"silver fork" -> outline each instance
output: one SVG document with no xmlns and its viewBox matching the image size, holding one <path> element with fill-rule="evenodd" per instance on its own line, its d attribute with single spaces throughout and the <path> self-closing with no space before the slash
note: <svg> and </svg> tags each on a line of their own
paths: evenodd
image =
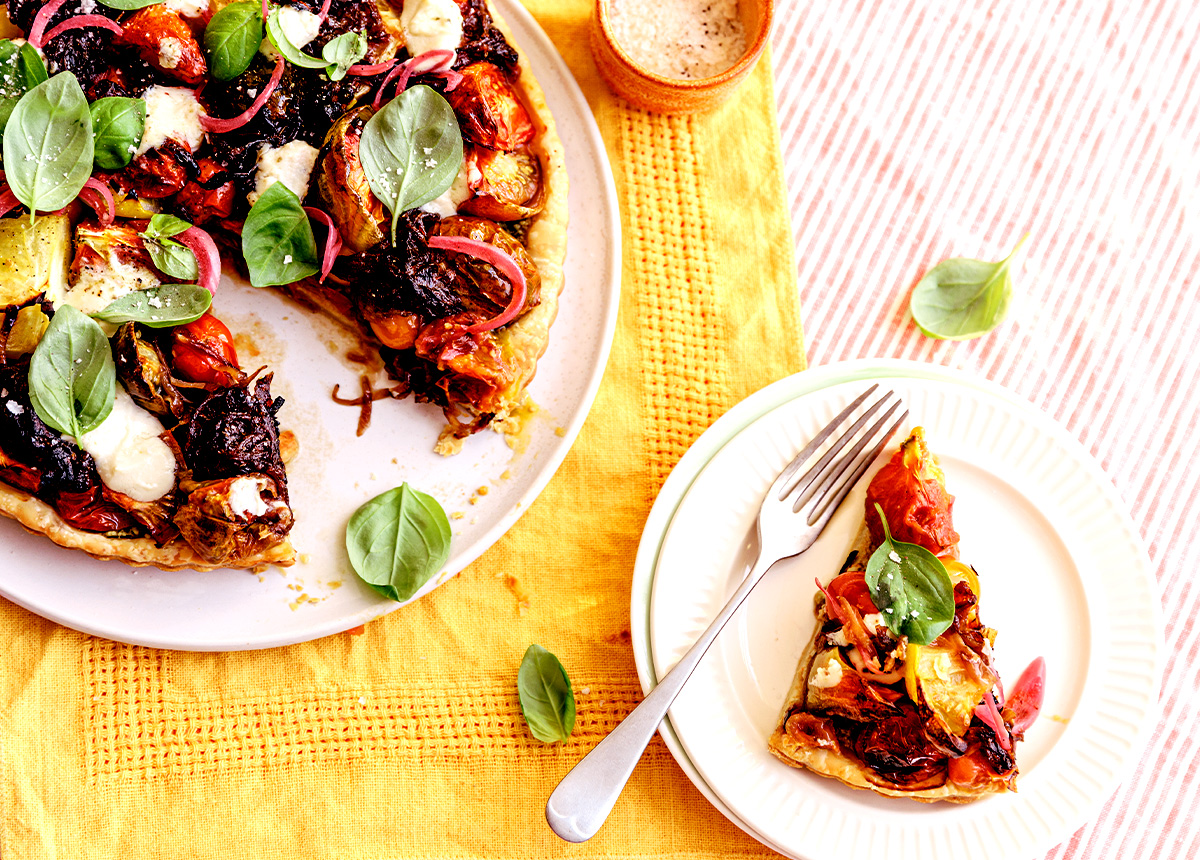
<svg viewBox="0 0 1200 860">
<path fill-rule="evenodd" d="M 852 487 L 858 481 L 908 414 L 907 410 L 885 428 L 892 415 L 903 405 L 898 397 L 868 429 L 860 433 L 867 422 L 896 395 L 889 390 L 863 412 L 812 467 L 798 475 L 801 468 L 823 444 L 878 388 L 873 385 L 840 413 L 787 465 L 768 490 L 756 519 L 759 553 L 737 591 L 691 648 L 632 712 L 564 777 L 547 801 L 546 816 L 551 829 L 563 840 L 581 843 L 594 835 L 607 818 L 641 756 L 676 697 L 715 638 L 754 587 L 777 561 L 803 553 L 812 545 Z"/>
</svg>

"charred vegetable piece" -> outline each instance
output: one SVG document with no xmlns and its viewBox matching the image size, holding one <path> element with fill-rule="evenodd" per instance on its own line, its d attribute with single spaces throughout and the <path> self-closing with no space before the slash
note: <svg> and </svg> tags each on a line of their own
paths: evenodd
<svg viewBox="0 0 1200 860">
<path fill-rule="evenodd" d="M 922 546 L 936 555 L 957 544 L 959 537 L 953 528 L 951 515 L 954 497 L 946 491 L 944 474 L 926 446 L 921 428 L 916 428 L 910 437 L 876 475 L 867 489 L 866 518 L 873 548 L 883 542 L 884 534 L 883 524 L 874 506 L 877 501 L 887 513 L 892 536 L 897 540 Z"/>
<path fill-rule="evenodd" d="M 278 495 L 286 501 L 287 497 L 285 472 L 280 454 L 278 425 L 275 416 L 282 403 L 282 399 L 272 400 L 270 392 L 271 375 L 267 374 L 254 382 L 247 380 L 213 393 L 196 408 L 182 444 L 184 458 L 194 480 L 201 483 L 252 473 L 259 473 L 269 476 L 276 482 Z"/>
<path fill-rule="evenodd" d="M 457 51 L 456 66 L 465 66 L 481 61 L 486 61 L 499 67 L 508 74 L 514 73 L 518 65 L 519 57 L 515 49 L 510 46 L 493 22 L 485 0 L 456 0 L 463 18 L 463 40 Z"/>
<path fill-rule="evenodd" d="M 121 325 L 111 341 L 118 380 L 138 405 L 155 415 L 173 422 L 184 421 L 190 411 L 189 405 L 171 379 L 171 373 L 163 354 L 157 345 L 143 338 L 134 323 L 128 322 Z"/>
<path fill-rule="evenodd" d="M 170 152 L 170 147 L 164 145 L 155 148 L 133 159 L 131 163 L 125 170 L 129 183 L 140 199 L 155 200 L 167 197 L 180 191 L 188 180 L 187 168 Z"/>
<path fill-rule="evenodd" d="M 125 495 L 104 487 L 101 492 L 105 500 L 125 511 L 132 520 L 136 521 L 160 547 L 178 535 L 178 530 L 172 521 L 176 511 L 175 492 L 169 492 L 159 499 L 147 502 L 140 502 Z"/>
<path fill-rule="evenodd" d="M 163 75 L 192 86 L 200 84 L 207 76 L 207 64 L 199 45 L 189 26 L 178 13 L 160 3 L 138 10 L 122 22 L 123 32 L 119 41 L 134 48 L 145 62 Z"/>
<path fill-rule="evenodd" d="M 487 62 L 477 62 L 460 69 L 463 78 L 456 88 L 445 95 L 460 120 L 464 139 L 495 150 L 513 151 L 530 142 L 534 132 L 532 122 L 514 87 L 499 68 Z"/>
<path fill-rule="evenodd" d="M 380 225 L 387 221 L 387 215 L 382 202 L 372 193 L 359 157 L 359 143 L 364 125 L 374 112 L 368 106 L 345 115 L 330 128 L 318 156 L 316 189 L 325 210 L 329 214 L 337 228 L 345 247 L 357 252 L 364 252 L 383 241 L 384 235 Z"/>
<path fill-rule="evenodd" d="M 541 278 L 537 268 L 520 242 L 496 223 L 480 218 L 452 216 L 437 223 L 437 234 L 464 237 L 493 245 L 514 259 L 526 277 L 526 300 L 520 313 L 525 313 L 539 303 Z M 456 282 L 465 306 L 479 311 L 487 318 L 506 308 L 512 295 L 512 284 L 492 266 L 475 256 L 444 251 L 452 265 L 463 277 Z"/>
<path fill-rule="evenodd" d="M 239 366 L 231 332 L 223 323 L 210 313 L 206 313 L 198 319 L 190 323 L 171 329 L 172 349 L 172 367 L 177 376 L 191 381 L 222 386 L 234 385 L 245 377 Z"/>
<path fill-rule="evenodd" d="M 71 257 L 71 228 L 69 216 L 63 214 L 39 215 L 32 225 L 28 217 L 0 218 L 0 307 L 23 304 L 43 292 L 49 300 L 57 300 L 65 292 Z"/>
<path fill-rule="evenodd" d="M 35 486 L 21 485 L 45 499 L 64 493 L 91 494 L 100 482 L 92 457 L 50 428 L 38 417 L 30 402 L 27 383 L 28 361 L 0 365 L 0 448 L 9 460 L 38 476 Z"/>
<path fill-rule="evenodd" d="M 539 212 L 544 204 L 540 165 L 536 157 L 526 148 L 510 152 L 489 149 L 472 145 L 465 156 L 469 175 L 480 177 L 471 184 L 476 195 L 461 203 L 458 211 L 498 221 L 509 221 L 527 218 Z"/>
<path fill-rule="evenodd" d="M 237 193 L 236 186 L 231 177 L 225 182 L 220 181 L 223 176 L 230 177 L 224 167 L 210 158 L 198 158 L 196 162 L 197 172 L 176 195 L 175 205 L 190 222 L 198 226 L 213 220 L 227 218 L 231 215 Z"/>
<path fill-rule="evenodd" d="M 188 480 L 181 481 L 180 487 L 187 495 L 174 517 L 174 523 L 184 538 L 198 553 L 211 563 L 234 563 L 253 556 L 276 544 L 287 535 L 293 525 L 293 516 L 281 485 L 268 475 L 248 473 L 240 476 L 199 482 Z"/>
<path fill-rule="evenodd" d="M 4 353 L 6 360 L 11 361 L 32 353 L 41 339 L 49 324 L 49 318 L 39 305 L 29 305 L 15 312 L 15 320 L 4 342 Z"/>
</svg>

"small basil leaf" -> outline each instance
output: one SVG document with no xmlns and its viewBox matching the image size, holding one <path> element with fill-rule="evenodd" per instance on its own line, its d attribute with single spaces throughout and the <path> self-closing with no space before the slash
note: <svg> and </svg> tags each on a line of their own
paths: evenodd
<svg viewBox="0 0 1200 860">
<path fill-rule="evenodd" d="M 267 21 L 266 28 L 267 37 L 271 43 L 287 61 L 299 67 L 306 68 L 323 68 L 327 65 L 326 61 L 306 54 L 291 42 L 283 28 L 280 18 L 282 7 L 276 6 L 270 10 Z"/>
<path fill-rule="evenodd" d="M 353 569 L 364 582 L 384 596 L 399 602 L 409 599 L 431 578 L 439 572 L 449 558 L 451 531 L 448 518 L 437 500 L 405 483 L 368 501 L 353 514 L 346 529 L 346 546 Z"/>
<path fill-rule="evenodd" d="M 159 287 L 134 291 L 116 299 L 99 312 L 92 314 L 93 318 L 116 324 L 133 321 L 154 329 L 187 324 L 199 318 L 211 308 L 212 296 L 208 291 L 196 285 L 188 284 L 170 284 Z"/>
<path fill-rule="evenodd" d="M 134 10 L 143 8 L 163 2 L 163 0 L 99 0 L 100 3 L 110 8 L 121 10 Z"/>
<path fill-rule="evenodd" d="M 119 97 L 104 97 L 92 103 L 90 109 L 92 120 L 95 166 L 103 170 L 117 170 L 129 163 L 142 138 L 146 116 L 146 102 L 142 99 Z"/>
<path fill-rule="evenodd" d="M 31 89 L 35 86 L 49 80 L 49 74 L 44 61 L 36 49 L 26 42 L 20 46 L 18 67 L 26 90 Z"/>
<path fill-rule="evenodd" d="M 322 57 L 327 64 L 326 73 L 331 80 L 336 81 L 341 80 L 346 74 L 349 68 L 360 61 L 365 55 L 368 49 L 368 44 L 365 32 L 357 31 L 352 31 L 340 35 L 327 42 L 322 50 Z"/>
<path fill-rule="evenodd" d="M 159 213 L 152 216 L 142 234 L 144 238 L 159 239 L 170 238 L 191 228 L 192 224 L 175 216 L 163 213 Z"/>
<path fill-rule="evenodd" d="M 881 507 L 876 504 L 885 532 L 885 539 L 868 560 L 865 579 L 872 600 L 883 616 L 887 627 L 898 636 L 905 635 L 913 643 L 928 645 L 950 626 L 955 614 L 953 585 L 943 563 L 928 550 L 918 545 L 894 540 Z"/>
<path fill-rule="evenodd" d="M 30 399 L 37 415 L 48 425 L 77 440 L 85 433 L 99 425 L 111 412 L 115 396 L 115 367 L 108 339 L 98 324 L 70 304 L 57 309 L 30 360 L 28 375 Z"/>
<path fill-rule="evenodd" d="M 317 273 L 319 269 L 317 249 L 311 223 L 298 198 L 283 182 L 276 181 L 257 200 L 245 219 L 241 238 L 243 256 L 246 262 L 252 285 L 258 287 L 289 284 Z"/>
<path fill-rule="evenodd" d="M 463 158 L 463 144 L 454 111 L 445 99 L 428 86 L 421 85 L 408 89 L 372 116 L 364 126 L 360 141 L 359 153 L 371 190 L 392 212 L 392 238 L 394 242 L 400 214 L 436 198 L 449 188 L 460 170 Z"/>
<path fill-rule="evenodd" d="M 189 248 L 172 239 L 156 239 L 145 237 L 144 245 L 154 265 L 168 277 L 186 281 L 195 281 L 199 275 L 198 265 L 194 254 Z"/>
<path fill-rule="evenodd" d="M 965 258 L 952 258 L 941 262 L 926 273 L 914 288 L 910 301 L 910 312 L 914 321 L 924 334 L 935 339 L 960 340 L 977 338 L 997 327 L 1007 315 L 1012 295 L 1010 264 L 1027 237 L 1027 233 L 1005 260 L 994 263 Z"/>
<path fill-rule="evenodd" d="M 522 713 L 534 738 L 546 743 L 566 742 L 574 728 L 576 717 L 576 705 L 571 685 L 566 671 L 556 656 L 541 646 L 534 644 L 529 646 L 519 667 L 517 685 Z"/>
<path fill-rule="evenodd" d="M 3 161 L 6 179 L 15 196 L 33 212 L 38 210 L 51 211 L 62 208 L 75 199 L 91 175 L 93 167 L 93 146 L 91 116 L 87 100 L 72 72 L 63 72 L 33 88 L 20 99 L 10 115 L 3 139 Z"/>
<path fill-rule="evenodd" d="M 221 9 L 215 13 L 204 31 L 203 42 L 211 74 L 219 80 L 231 80 L 245 72 L 257 54 L 263 38 L 263 27 L 261 15 L 261 4 L 256 0 L 240 0 Z"/>
</svg>

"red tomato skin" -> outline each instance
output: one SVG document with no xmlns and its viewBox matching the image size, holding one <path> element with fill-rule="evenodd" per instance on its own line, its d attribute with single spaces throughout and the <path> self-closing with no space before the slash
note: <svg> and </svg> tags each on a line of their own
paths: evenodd
<svg viewBox="0 0 1200 860">
<path fill-rule="evenodd" d="M 175 328 L 172 332 L 172 366 L 175 374 L 190 381 L 228 386 L 242 377 L 231 333 L 228 328 L 210 313 L 206 313 L 193 322 Z"/>
</svg>

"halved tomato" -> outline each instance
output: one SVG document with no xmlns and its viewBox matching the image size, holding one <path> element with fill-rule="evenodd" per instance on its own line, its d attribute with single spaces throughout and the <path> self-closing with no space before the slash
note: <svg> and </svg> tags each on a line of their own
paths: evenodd
<svg viewBox="0 0 1200 860">
<path fill-rule="evenodd" d="M 459 211 L 499 221 L 517 220 L 530 217 L 540 211 L 544 204 L 541 179 L 541 168 L 537 158 L 526 148 L 508 152 L 490 149 L 480 146 L 468 146 L 465 161 L 472 188 L 477 194 L 460 205 Z"/>
<path fill-rule="evenodd" d="M 532 139 L 534 132 L 532 122 L 515 89 L 501 70 L 491 63 L 477 61 L 459 70 L 463 77 L 459 84 L 445 96 L 460 119 L 463 135 L 468 140 L 492 149 L 510 151 L 520 148 Z"/>
</svg>

